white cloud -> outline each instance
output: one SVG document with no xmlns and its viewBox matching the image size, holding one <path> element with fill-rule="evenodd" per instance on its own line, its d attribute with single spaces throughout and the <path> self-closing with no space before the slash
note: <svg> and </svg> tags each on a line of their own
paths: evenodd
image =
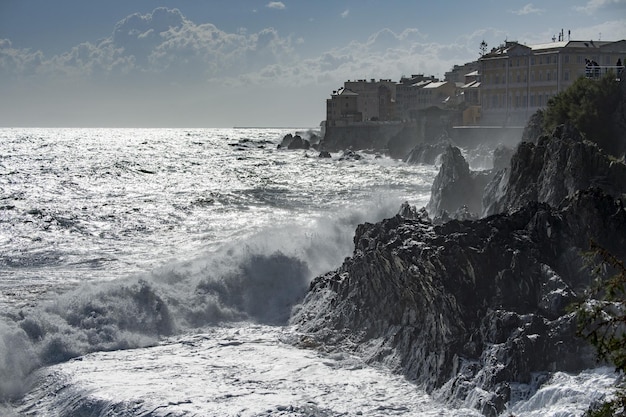
<svg viewBox="0 0 626 417">
<path fill-rule="evenodd" d="M 266 6 L 268 8 L 280 10 L 282 10 L 286 9 L 286 7 L 284 3 L 279 1 L 271 1 L 273 2 L 269 2 Z"/>
<path fill-rule="evenodd" d="M 340 15 L 343 19 L 347 18 L 350 12 L 350 10 L 348 9 L 344 10 Z"/>
<path fill-rule="evenodd" d="M 525 6 L 518 10 L 512 11 L 510 12 L 512 13 L 520 16 L 524 15 L 535 14 L 541 14 L 546 10 L 537 8 L 531 3 L 529 3 L 525 5 Z"/>
<path fill-rule="evenodd" d="M 573 8 L 577 11 L 589 14 L 591 14 L 603 8 L 616 7 L 620 10 L 625 11 L 626 9 L 626 0 L 589 0 L 586 5 L 582 6 L 576 6 Z"/>
<path fill-rule="evenodd" d="M 188 20 L 176 9 L 159 8 L 146 15 L 133 14 L 117 23 L 111 36 L 96 43 L 83 43 L 66 52 L 46 59 L 41 52 L 14 49 L 9 41 L 0 41 L 0 83 L 2 73 L 25 77 L 35 74 L 65 77 L 104 78 L 120 75 L 169 79 L 176 83 L 181 78 L 189 82 L 197 82 L 240 73 L 258 71 L 269 65 L 289 62 L 294 51 L 294 46 L 304 43 L 302 38 L 283 37 L 274 29 L 270 28 L 254 33 L 239 30 L 235 33 L 224 32 L 212 24 L 196 24 Z"/>
</svg>

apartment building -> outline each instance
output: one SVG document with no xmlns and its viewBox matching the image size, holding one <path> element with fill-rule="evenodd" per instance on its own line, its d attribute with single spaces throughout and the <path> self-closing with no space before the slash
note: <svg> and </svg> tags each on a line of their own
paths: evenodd
<svg viewBox="0 0 626 417">
<path fill-rule="evenodd" d="M 483 56 L 479 59 L 480 75 L 481 124 L 504 125 L 524 125 L 530 116 L 537 110 L 546 106 L 549 99 L 572 85 L 577 78 L 589 75 L 596 76 L 611 69 L 617 73 L 616 63 L 620 60 L 622 64 L 626 56 L 626 40 L 618 41 L 561 41 L 529 46 L 514 42 L 507 42 Z M 596 69 L 591 72 L 587 67 L 587 62 L 597 63 Z"/>
<path fill-rule="evenodd" d="M 337 126 L 353 124 L 359 122 L 378 122 L 401 121 L 415 119 L 418 111 L 434 106 L 442 108 L 455 98 L 457 87 L 455 83 L 447 81 L 439 81 L 432 76 L 428 77 L 419 74 L 408 77 L 404 77 L 397 83 L 387 79 L 346 81 L 343 87 L 333 93 L 326 103 L 327 110 L 326 121 L 329 126 Z"/>
</svg>

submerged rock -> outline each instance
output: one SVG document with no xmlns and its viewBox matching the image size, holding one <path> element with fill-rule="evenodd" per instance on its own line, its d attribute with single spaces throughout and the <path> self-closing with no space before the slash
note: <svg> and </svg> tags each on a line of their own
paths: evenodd
<svg viewBox="0 0 626 417">
<path fill-rule="evenodd" d="M 403 208 L 404 216 L 398 215 L 375 224 L 360 224 L 354 237 L 355 251 L 340 268 L 315 279 L 305 300 L 292 317 L 292 322 L 326 348 L 352 349 L 372 361 L 382 361 L 431 391 L 435 390 L 450 403 L 479 408 L 485 415 L 496 416 L 510 399 L 512 382 L 528 383 L 536 371 L 578 371 L 595 365 L 595 354 L 588 344 L 575 336 L 575 318 L 565 307 L 589 285 L 589 274 L 581 268 L 580 252 L 588 248 L 590 238 L 622 257 L 626 248 L 626 212 L 620 202 L 598 189 L 575 193 L 558 208 L 532 201 L 511 214 L 502 214 L 475 221 L 450 221 L 438 227 L 416 211 Z"/>
</svg>

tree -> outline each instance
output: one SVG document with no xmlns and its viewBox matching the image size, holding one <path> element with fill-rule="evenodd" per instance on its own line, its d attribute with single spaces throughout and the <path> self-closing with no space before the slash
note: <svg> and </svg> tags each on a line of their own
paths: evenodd
<svg viewBox="0 0 626 417">
<path fill-rule="evenodd" d="M 619 135 L 615 131 L 615 123 L 613 123 L 613 116 L 621 98 L 619 84 L 614 75 L 610 73 L 599 79 L 590 79 L 582 77 L 578 79 L 567 89 L 553 97 L 548 101 L 544 116 L 544 132 L 549 133 L 557 126 L 569 122 L 580 131 L 584 138 L 596 143 L 606 152 L 617 155 L 621 152 L 621 145 L 617 139 Z"/>
<path fill-rule="evenodd" d="M 608 361 L 614 364 L 617 371 L 623 374 L 626 370 L 626 267 L 623 262 L 603 248 L 592 242 L 590 254 L 586 257 L 595 264 L 594 275 L 598 278 L 583 301 L 576 306 L 576 311 L 578 319 L 578 334 L 587 340 L 596 348 L 599 359 Z M 615 399 L 604 404 L 597 410 L 587 413 L 594 417 L 626 415 L 626 386 L 620 385 Z"/>
<path fill-rule="evenodd" d="M 488 47 L 488 45 L 484 39 L 483 39 L 480 44 L 480 52 L 481 57 L 485 55 Z"/>
</svg>

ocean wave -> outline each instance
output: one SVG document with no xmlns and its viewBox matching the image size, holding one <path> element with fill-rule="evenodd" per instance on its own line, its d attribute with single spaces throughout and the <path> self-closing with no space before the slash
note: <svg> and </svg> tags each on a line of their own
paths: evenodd
<svg viewBox="0 0 626 417">
<path fill-rule="evenodd" d="M 29 389 L 28 375 L 39 367 L 62 362 L 91 352 L 138 348 L 154 345 L 164 337 L 229 322 L 246 321 L 271 325 L 286 325 L 293 307 L 302 300 L 313 277 L 337 266 L 352 250 L 353 229 L 361 222 L 394 214 L 395 202 L 379 202 L 368 209 L 348 210 L 337 219 L 321 218 L 269 227 L 241 241 L 228 243 L 214 251 L 193 259 L 170 263 L 150 273 L 107 282 L 86 283 L 36 306 L 11 314 L 0 327 L 0 381 L 0 399 L 17 398 Z"/>
</svg>

